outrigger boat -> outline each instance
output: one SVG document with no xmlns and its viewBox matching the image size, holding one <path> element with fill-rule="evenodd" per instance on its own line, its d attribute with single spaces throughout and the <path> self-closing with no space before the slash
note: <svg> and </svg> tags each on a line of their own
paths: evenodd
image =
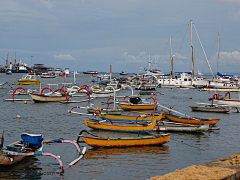
<svg viewBox="0 0 240 180">
<path fill-rule="evenodd" d="M 131 110 L 133 111 L 136 110 L 153 110 L 157 108 L 159 104 L 158 103 L 146 102 L 141 102 L 141 99 L 138 97 L 134 98 L 130 98 L 130 101 L 119 101 L 119 103 L 118 103 L 120 107 L 124 110 L 129 110 L 127 111 Z"/>
<path fill-rule="evenodd" d="M 0 82 L 0 89 L 2 89 L 7 82 Z"/>
<path fill-rule="evenodd" d="M 57 102 L 64 101 L 66 100 L 67 102 L 70 96 L 66 94 L 66 92 L 62 89 L 57 89 L 54 91 L 47 87 L 46 87 L 41 90 L 40 94 L 34 93 L 30 93 L 30 95 L 32 98 L 34 102 Z M 48 89 L 52 92 L 44 94 L 43 93 L 43 92 L 45 89 Z M 58 91 L 62 91 L 63 93 L 63 94 L 58 92 Z"/>
<path fill-rule="evenodd" d="M 48 140 L 44 141 L 42 135 L 40 134 L 33 134 L 23 133 L 20 140 L 13 143 L 4 147 L 3 148 L 4 136 L 3 138 L 4 134 L 3 132 L 1 140 L 0 153 L 0 166 L 7 166 L 12 165 L 24 159 L 25 157 L 30 156 L 50 156 L 55 158 L 59 163 L 61 171 L 63 172 L 63 166 L 62 162 L 59 157 L 53 154 L 43 152 L 43 143 L 69 143 L 74 144 L 77 148 L 78 152 L 81 153 L 79 157 L 75 160 L 70 163 L 69 166 L 73 165 L 77 162 L 82 158 L 86 151 L 86 147 L 83 148 L 82 153 L 81 152 L 79 147 L 78 144 L 72 141 L 59 139 L 60 140 Z"/>
<path fill-rule="evenodd" d="M 206 105 L 201 106 L 191 106 L 189 107 L 193 110 L 192 111 L 209 112 L 222 113 L 226 113 L 230 112 L 230 107 L 226 105 L 210 104 L 203 103 L 201 103 Z"/>
<path fill-rule="evenodd" d="M 110 119 L 112 121 L 117 121 L 134 122 L 150 122 L 154 119 L 153 118 L 151 114 L 150 115 L 146 114 L 141 114 L 137 116 L 127 116 L 131 113 L 135 113 L 137 111 L 133 111 L 129 112 L 127 115 L 123 116 L 125 115 L 113 115 L 103 114 L 99 114 L 99 117 L 104 120 L 106 120 Z M 162 114 L 162 113 L 159 114 L 155 116 L 155 117 L 157 121 L 161 120 L 163 115 Z"/>
<path fill-rule="evenodd" d="M 212 98 L 209 98 L 209 100 L 212 100 L 212 104 L 214 100 L 216 103 L 227 105 L 233 107 L 239 107 L 240 105 L 240 99 L 231 99 L 230 94 L 230 92 L 228 92 L 225 94 L 226 95 L 222 97 L 218 94 L 214 94 Z M 227 100 L 226 98 L 228 94 L 229 96 L 229 97 Z"/>
<path fill-rule="evenodd" d="M 131 125 L 131 124 L 126 125 L 114 124 L 110 119 L 111 124 L 102 123 L 98 122 L 93 122 L 87 121 L 85 118 L 85 125 L 93 129 L 98 130 L 116 131 L 125 132 L 130 132 L 137 133 L 141 132 L 142 133 L 151 132 L 155 126 L 156 124 L 156 118 L 154 118 L 152 122 L 149 124 L 145 124 L 147 123 L 141 124 L 139 123 Z"/>
<path fill-rule="evenodd" d="M 170 121 L 182 123 L 187 124 L 206 124 L 206 123 L 211 125 L 215 125 L 220 119 L 221 118 L 217 119 L 211 119 L 213 118 L 205 119 L 190 117 L 182 116 L 175 114 L 171 114 L 173 113 L 167 114 L 168 113 L 164 114 L 164 117 Z"/>
<path fill-rule="evenodd" d="M 170 141 L 170 134 L 162 134 L 150 135 L 134 137 L 101 137 L 93 134 L 85 130 L 82 130 L 79 134 L 77 140 L 77 142 L 79 142 L 79 138 L 82 138 L 84 142 L 90 146 L 97 147 L 105 147 L 110 148 L 119 147 L 123 147 L 142 146 L 146 146 L 161 145 L 166 143 Z M 91 137 L 81 135 L 85 132 L 89 134 L 93 136 Z"/>
<path fill-rule="evenodd" d="M 122 115 L 120 114 L 124 111 L 121 109 L 114 109 L 102 108 L 99 112 L 99 109 L 96 109 L 92 107 L 87 107 L 88 114 L 89 113 L 94 114 L 95 112 L 95 114 L 99 113 L 113 115 Z"/>
</svg>

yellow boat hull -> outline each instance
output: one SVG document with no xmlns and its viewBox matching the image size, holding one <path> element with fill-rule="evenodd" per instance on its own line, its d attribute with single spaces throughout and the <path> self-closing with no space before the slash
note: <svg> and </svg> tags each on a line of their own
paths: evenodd
<svg viewBox="0 0 240 180">
<path fill-rule="evenodd" d="M 127 122 L 132 121 L 130 122 L 135 121 L 152 121 L 152 116 L 135 116 L 137 117 L 130 116 L 116 115 L 100 114 L 99 113 L 99 117 L 106 120 L 111 119 L 109 120 L 116 121 L 125 121 Z M 155 119 L 158 121 L 162 119 L 162 113 L 157 116 L 155 116 Z"/>
<path fill-rule="evenodd" d="M 85 120 L 85 125 L 93 129 L 100 130 L 116 131 L 127 132 L 133 132 L 135 133 L 147 131 L 147 132 L 151 132 L 155 126 L 156 124 L 156 118 L 155 117 L 152 123 L 145 125 L 120 125 L 108 124 L 92 122 Z"/>
<path fill-rule="evenodd" d="M 85 142 L 87 144 L 90 146 L 97 147 L 109 147 L 107 148 L 116 147 L 124 147 L 139 146 L 143 146 L 160 145 L 164 144 L 170 141 L 170 134 L 161 134 L 163 135 L 159 135 L 136 137 L 129 137 L 113 138 L 109 138 L 93 137 L 89 137 L 81 136 L 81 137 Z"/>
<path fill-rule="evenodd" d="M 158 104 L 137 104 L 123 103 L 119 103 L 119 106 L 124 110 L 152 110 L 157 108 L 158 106 Z"/>
<path fill-rule="evenodd" d="M 42 81 L 32 80 L 17 80 L 20 85 L 31 85 L 40 84 L 41 82 Z"/>
<path fill-rule="evenodd" d="M 163 115 L 170 121 L 171 121 L 187 124 L 203 124 L 201 125 L 206 124 L 214 125 L 221 119 L 210 119 L 212 118 L 206 119 L 201 119 L 197 118 L 195 119 L 191 118 L 186 118 L 176 117 L 172 115 L 167 114 Z M 201 121 L 199 123 L 199 120 Z M 198 121 L 197 119 L 198 119 L 199 119 Z"/>
</svg>

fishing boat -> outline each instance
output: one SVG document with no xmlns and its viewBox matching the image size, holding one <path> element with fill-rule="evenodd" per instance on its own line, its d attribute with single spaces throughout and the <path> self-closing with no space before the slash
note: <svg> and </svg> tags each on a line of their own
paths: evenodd
<svg viewBox="0 0 240 180">
<path fill-rule="evenodd" d="M 205 105 L 199 106 L 191 106 L 189 107 L 193 110 L 192 111 L 209 112 L 222 113 L 226 113 L 230 112 L 230 107 L 225 105 L 214 104 L 210 104 L 202 103 Z"/>
<path fill-rule="evenodd" d="M 157 86 L 153 84 L 154 85 L 148 84 L 139 84 L 141 85 L 136 85 L 135 88 L 135 90 L 148 91 L 152 90 L 156 90 Z"/>
<path fill-rule="evenodd" d="M 101 108 L 100 112 L 99 109 L 98 109 L 91 107 L 87 107 L 87 109 L 88 113 L 95 114 L 93 113 L 97 114 L 100 113 L 104 114 L 117 115 L 122 115 L 120 114 L 124 111 L 121 109 L 115 109 Z"/>
<path fill-rule="evenodd" d="M 70 96 L 66 95 L 66 92 L 65 94 L 57 93 L 40 94 L 35 93 L 31 93 L 30 95 L 33 101 L 36 102 L 53 102 L 68 101 L 68 100 Z"/>
<path fill-rule="evenodd" d="M 120 74 L 121 75 L 127 75 L 129 74 L 125 71 L 121 71 Z"/>
<path fill-rule="evenodd" d="M 240 99 L 231 99 L 230 92 L 228 92 L 222 97 L 218 94 L 214 94 L 212 98 L 210 98 L 208 99 L 212 101 L 213 104 L 213 100 L 214 101 L 219 104 L 222 104 L 227 105 L 233 107 L 239 107 L 240 105 Z M 229 95 L 229 96 L 228 100 L 227 97 L 226 99 L 227 95 Z"/>
<path fill-rule="evenodd" d="M 103 114 L 99 114 L 99 117 L 104 120 L 106 120 L 110 119 L 112 121 L 117 121 L 134 122 L 151 122 L 153 117 L 152 117 L 151 113 L 150 115 L 146 114 L 139 114 L 136 116 L 129 116 L 129 114 L 134 112 L 136 111 L 133 111 L 124 116 L 122 115 L 113 115 Z M 163 116 L 162 113 L 155 115 L 154 117 L 155 117 L 157 121 L 161 120 Z"/>
<path fill-rule="evenodd" d="M 118 103 L 120 107 L 124 110 L 151 110 L 156 109 L 158 107 L 158 103 L 146 102 L 142 102 L 140 98 L 138 97 L 133 97 L 135 98 L 130 98 L 130 101 L 119 101 L 119 103 Z"/>
<path fill-rule="evenodd" d="M 2 89 L 7 82 L 0 82 L 0 89 Z"/>
<path fill-rule="evenodd" d="M 55 78 L 57 76 L 53 74 L 43 73 L 41 73 L 43 74 L 39 76 L 42 78 Z"/>
<path fill-rule="evenodd" d="M 70 140 L 65 140 L 61 139 L 55 140 L 44 140 L 41 134 L 33 134 L 23 133 L 20 140 L 8 145 L 5 147 L 3 147 L 4 136 L 4 132 L 2 135 L 0 147 L 0 166 L 7 166 L 12 165 L 23 160 L 25 157 L 30 156 L 50 156 L 55 158 L 59 163 L 62 173 L 63 171 L 63 166 L 62 162 L 59 157 L 51 153 L 47 153 L 43 152 L 43 143 L 69 143 L 74 144 L 80 154 L 80 157 L 71 162 L 69 165 L 70 166 L 74 164 L 82 158 L 83 154 L 85 154 L 86 150 L 85 146 L 81 154 L 81 152 L 79 147 L 78 144 Z"/>
<path fill-rule="evenodd" d="M 80 132 L 77 139 L 77 142 L 79 142 L 79 138 L 82 138 L 84 142 L 90 146 L 97 147 L 105 147 L 109 148 L 120 147 L 126 147 L 141 146 L 145 146 L 162 145 L 170 141 L 170 134 L 162 134 L 150 135 L 134 137 L 101 137 L 91 133 L 85 130 L 84 130 Z M 85 132 L 93 136 L 90 136 L 92 137 L 82 135 Z"/>
<path fill-rule="evenodd" d="M 197 125 L 193 125 L 178 123 L 170 124 L 168 124 L 172 122 L 161 122 L 162 124 L 158 126 L 159 127 L 153 129 L 153 131 L 158 131 L 156 132 L 161 131 L 159 132 L 163 131 L 167 131 L 180 132 L 197 132 L 195 133 L 207 131 L 210 129 L 210 125 L 209 124 Z"/>
<path fill-rule="evenodd" d="M 26 74 L 22 76 L 22 78 L 17 80 L 20 85 L 32 85 L 39 84 L 42 82 L 38 80 L 37 80 L 35 75 L 32 75 Z"/>
<path fill-rule="evenodd" d="M 119 124 L 113 124 L 113 123 L 110 119 L 111 124 L 109 124 L 98 122 L 93 122 L 87 121 L 85 118 L 85 125 L 93 129 L 98 130 L 116 131 L 125 132 L 130 132 L 137 133 L 141 132 L 142 133 L 151 132 L 155 126 L 156 124 L 156 118 L 154 118 L 152 122 L 148 124 L 144 123 L 140 124 L 141 123 L 133 124 L 127 124 L 129 125 L 123 124 L 125 125 Z"/>
<path fill-rule="evenodd" d="M 164 117 L 170 121 L 183 123 L 186 124 L 206 124 L 206 123 L 211 125 L 215 125 L 220 119 L 221 118 L 217 119 L 213 119 L 211 118 L 205 119 L 190 117 L 182 116 L 175 114 L 170 113 L 166 113 L 165 115 L 164 113 Z"/>
<path fill-rule="evenodd" d="M 98 74 L 98 72 L 96 71 L 84 71 L 83 74 Z"/>
</svg>

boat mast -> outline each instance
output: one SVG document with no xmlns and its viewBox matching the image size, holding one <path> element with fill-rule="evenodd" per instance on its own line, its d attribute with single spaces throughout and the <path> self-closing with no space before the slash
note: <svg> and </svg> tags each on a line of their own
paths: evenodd
<svg viewBox="0 0 240 180">
<path fill-rule="evenodd" d="M 173 61 L 172 48 L 172 40 L 170 36 L 170 54 L 171 66 L 170 75 L 170 79 L 174 78 L 173 77 Z M 170 82 L 170 81 L 169 80 L 169 82 Z"/>
<path fill-rule="evenodd" d="M 151 60 L 151 54 L 149 54 L 149 72 L 151 69 L 151 63 L 150 58 Z"/>
<path fill-rule="evenodd" d="M 220 42 L 220 31 L 218 31 L 218 56 L 217 69 L 217 73 L 219 73 L 219 56 Z"/>
<path fill-rule="evenodd" d="M 191 73 L 192 73 L 191 86 L 193 81 L 194 75 L 194 61 L 193 50 L 193 46 L 192 33 L 192 20 L 190 20 L 191 28 L 191 54 L 192 64 L 192 68 Z"/>
</svg>

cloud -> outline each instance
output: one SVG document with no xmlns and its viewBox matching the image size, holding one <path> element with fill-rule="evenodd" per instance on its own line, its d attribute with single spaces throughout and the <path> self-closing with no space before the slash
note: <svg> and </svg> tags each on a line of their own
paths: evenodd
<svg viewBox="0 0 240 180">
<path fill-rule="evenodd" d="M 68 61 L 72 61 L 77 60 L 69 54 L 64 54 L 66 55 L 59 54 L 61 55 L 54 55 L 54 60 L 59 60 Z"/>
<path fill-rule="evenodd" d="M 219 56 L 225 61 L 225 60 L 229 62 L 238 63 L 240 62 L 240 52 L 236 51 L 232 52 L 220 52 Z"/>
<path fill-rule="evenodd" d="M 50 9 L 54 6 L 53 5 L 50 0 L 40 0 L 40 4 L 41 3 L 49 9 Z"/>
<path fill-rule="evenodd" d="M 215 0 L 218 2 L 225 4 L 230 5 L 234 7 L 236 6 L 240 7 L 240 1 L 238 0 Z"/>
<path fill-rule="evenodd" d="M 145 52 L 140 52 L 139 54 L 135 56 L 136 55 L 131 55 L 127 53 L 129 52 L 124 52 L 121 57 L 123 60 L 124 61 L 119 61 L 118 64 L 123 64 L 128 63 L 139 64 L 146 63 L 148 59 L 149 55 L 144 51 Z"/>
<path fill-rule="evenodd" d="M 184 60 L 189 59 L 189 58 L 178 53 L 173 54 L 176 56 L 176 59 L 180 59 Z"/>
</svg>

